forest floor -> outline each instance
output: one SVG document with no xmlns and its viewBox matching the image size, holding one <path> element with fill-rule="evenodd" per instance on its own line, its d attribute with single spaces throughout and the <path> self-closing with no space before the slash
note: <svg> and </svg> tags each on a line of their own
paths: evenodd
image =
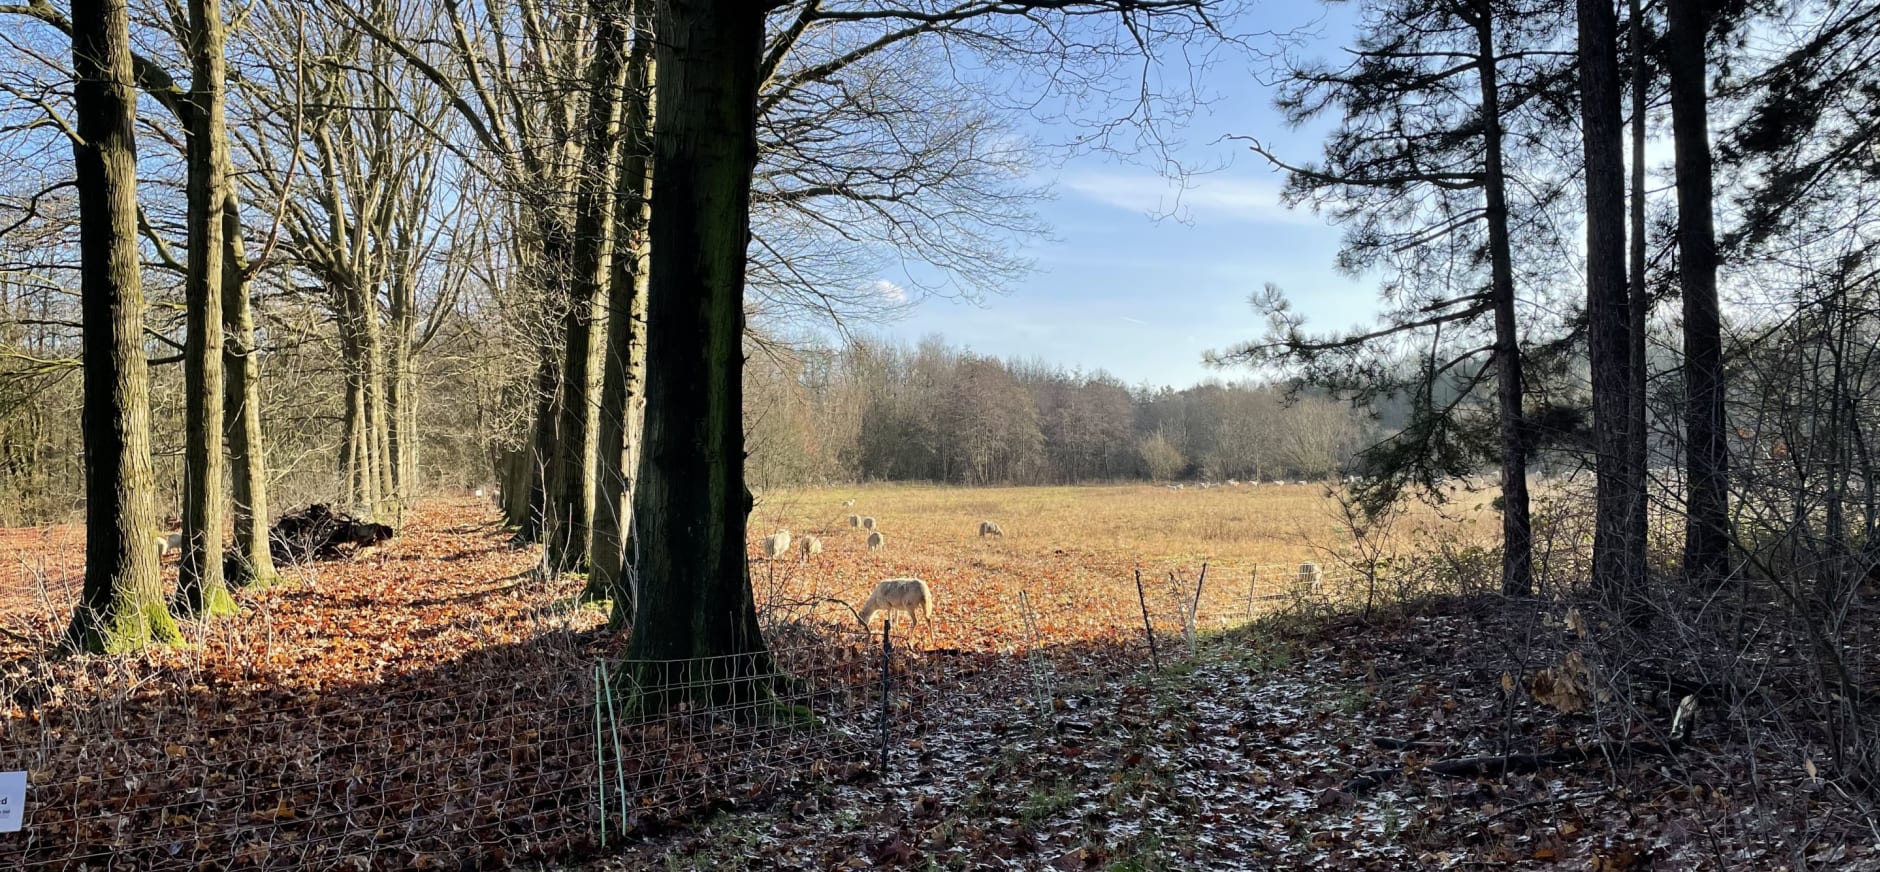
<svg viewBox="0 0 1880 872">
<path fill-rule="evenodd" d="M 1529 637 L 1528 655 L 1563 658 L 1576 637 L 1557 622 L 1535 641 L 1533 628 L 1488 600 L 1444 599 L 1417 612 L 1375 621 L 1274 618 L 1200 640 L 1194 657 L 1178 649 L 1158 671 L 1137 652 L 1100 648 L 1053 659 L 1047 680 L 1017 659 L 992 668 L 973 664 L 920 690 L 898 724 L 887 778 L 816 784 L 767 804 L 724 812 L 697 825 L 628 846 L 621 855 L 577 867 L 588 872 L 663 869 L 1441 870 L 1445 869 L 1708 870 L 1880 870 L 1874 835 L 1827 782 L 1810 776 L 1795 747 L 1740 744 L 1726 725 L 1702 722 L 1675 755 L 1646 753 L 1670 713 L 1647 707 L 1632 722 L 1575 705 L 1571 692 L 1545 683 L 1505 672 L 1511 636 Z M 1588 746 L 1603 739 L 1606 755 L 1524 771 L 1483 771 L 1467 777 L 1439 777 L 1443 761 Z M 944 672 L 972 661 L 929 655 L 916 669 Z"/>
<path fill-rule="evenodd" d="M 1253 489 L 877 487 L 765 494 L 751 522 L 753 539 L 779 527 L 821 537 L 827 550 L 814 558 L 752 563 L 759 604 L 776 627 L 855 626 L 851 608 L 880 577 L 924 577 L 939 599 L 931 622 L 897 627 L 887 775 L 875 765 L 877 657 L 864 639 L 778 634 L 808 675 L 845 702 L 817 709 L 846 733 L 739 733 L 705 716 L 663 723 L 602 768 L 645 767 L 626 780 L 675 793 L 672 816 L 648 820 L 622 843 L 616 806 L 606 858 L 579 868 L 1450 869 L 1880 869 L 1838 781 L 1817 776 L 1806 746 L 1750 739 L 1707 709 L 1675 754 L 1657 754 L 1676 702 L 1602 699 L 1584 630 L 1561 603 L 1517 609 L 1492 598 L 1427 598 L 1409 612 L 1351 613 L 1377 591 L 1344 567 L 1334 503 L 1310 485 Z M 27 833 L 0 836 L 0 868 L 74 868 L 77 862 L 145 869 L 356 869 L 488 866 L 594 852 L 597 775 L 595 665 L 622 650 L 597 609 L 572 607 L 579 580 L 541 581 L 480 501 L 457 498 L 418 506 L 395 542 L 368 557 L 295 568 L 281 586 L 240 592 L 241 618 L 184 625 L 190 645 L 122 658 L 47 658 L 75 598 L 83 532 L 71 527 L 0 531 L 0 561 L 11 567 L 0 601 L 0 768 L 31 772 Z M 1442 778 L 1441 760 L 1586 747 L 1603 751 L 1525 771 Z M 1466 550 L 1474 519 L 1409 518 L 1392 547 Z M 850 514 L 874 516 L 889 545 L 869 552 Z M 1321 590 L 1296 585 L 1300 560 L 1326 567 Z M 979 519 L 999 521 L 1005 537 L 976 536 Z M 1156 628 L 1156 666 L 1142 636 L 1145 621 Z"/>
</svg>

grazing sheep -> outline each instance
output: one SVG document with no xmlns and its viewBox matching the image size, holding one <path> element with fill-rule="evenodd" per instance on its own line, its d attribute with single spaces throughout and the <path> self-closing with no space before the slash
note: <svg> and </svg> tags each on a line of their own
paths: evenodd
<svg viewBox="0 0 1880 872">
<path fill-rule="evenodd" d="M 483 488 L 478 488 L 474 490 L 473 495 L 477 498 L 482 498 L 485 496 L 485 492 Z"/>
<path fill-rule="evenodd" d="M 861 518 L 861 527 L 865 529 L 872 530 L 877 529 L 876 519 L 871 516 L 865 516 Z"/>
<path fill-rule="evenodd" d="M 805 559 L 823 552 L 823 545 L 818 537 L 811 535 L 806 535 L 801 539 L 799 549 L 803 558 Z"/>
<path fill-rule="evenodd" d="M 844 501 L 842 505 L 845 507 L 853 507 L 855 503 L 855 499 L 851 498 Z"/>
<path fill-rule="evenodd" d="M 905 612 L 914 625 L 918 627 L 921 616 L 931 618 L 933 599 L 930 588 L 924 581 L 913 578 L 886 579 L 878 583 L 871 594 L 859 609 L 858 616 L 863 626 L 868 626 L 872 617 L 879 612 Z"/>
<path fill-rule="evenodd" d="M 1299 480 L 1295 483 L 1300 486 L 1306 486 L 1310 484 L 1307 480 Z"/>
<path fill-rule="evenodd" d="M 881 550 L 885 545 L 885 539 L 883 535 L 880 531 L 875 531 L 870 533 L 867 539 L 867 544 L 868 548 L 871 552 Z"/>
<path fill-rule="evenodd" d="M 1229 479 L 1226 483 L 1227 486 L 1232 487 L 1238 487 L 1241 483 L 1237 480 L 1233 479 Z"/>
<path fill-rule="evenodd" d="M 1316 563 L 1308 561 L 1300 564 L 1298 568 L 1297 583 L 1302 587 L 1308 587 L 1316 590 L 1323 583 L 1323 573 L 1321 569 Z"/>
<path fill-rule="evenodd" d="M 791 534 L 786 530 L 781 530 L 776 533 L 760 540 L 761 549 L 766 557 L 773 560 L 781 558 L 789 553 L 791 541 Z"/>
<path fill-rule="evenodd" d="M 987 520 L 981 522 L 979 526 L 979 534 L 982 538 L 988 536 L 997 536 L 1002 537 L 1003 533 L 1002 529 L 997 523 Z"/>
<path fill-rule="evenodd" d="M 861 516 L 857 515 L 849 515 L 849 525 L 853 528 L 857 528 L 861 527 Z"/>
</svg>

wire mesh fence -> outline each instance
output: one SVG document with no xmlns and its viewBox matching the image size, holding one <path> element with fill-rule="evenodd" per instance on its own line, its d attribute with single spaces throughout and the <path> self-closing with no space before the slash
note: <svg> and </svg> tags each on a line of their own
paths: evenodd
<svg viewBox="0 0 1880 872">
<path fill-rule="evenodd" d="M 0 675 L 0 770 L 26 770 L 30 782 L 23 830 L 0 835 L 0 868 L 31 870 L 134 869 L 138 870 L 479 868 L 581 856 L 712 810 L 761 800 L 804 782 L 892 771 L 909 746 L 912 713 L 953 705 L 1010 706 L 1014 716 L 1045 709 L 1090 655 L 1145 659 L 1151 639 L 1166 658 L 1193 655 L 1198 637 L 1360 583 L 1351 571 L 1291 565 L 1150 570 L 1128 610 L 1115 608 L 1114 592 L 1032 586 L 1019 579 L 972 595 L 941 589 L 929 620 L 891 624 L 892 646 L 885 657 L 881 625 L 863 629 L 852 606 L 865 591 L 831 589 L 815 578 L 758 574 L 769 654 L 668 662 L 629 661 L 601 654 L 548 623 L 532 639 L 466 653 L 462 661 L 364 682 L 291 693 L 224 669 L 141 677 L 110 674 L 107 660 L 51 683 L 27 668 Z"/>
</svg>

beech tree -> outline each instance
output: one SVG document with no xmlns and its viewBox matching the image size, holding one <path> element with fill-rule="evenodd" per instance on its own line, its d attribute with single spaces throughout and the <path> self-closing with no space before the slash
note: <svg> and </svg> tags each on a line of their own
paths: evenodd
<svg viewBox="0 0 1880 872">
<path fill-rule="evenodd" d="M 84 431 L 86 451 L 86 566 L 82 593 L 67 636 L 68 645 L 92 651 L 122 651 L 151 642 L 180 642 L 180 634 L 164 602 L 158 573 L 150 448 L 148 380 L 143 342 L 144 301 L 137 231 L 135 123 L 136 84 L 133 76 L 127 4 L 122 0 L 74 0 L 71 18 L 75 121 L 74 158 L 80 213 L 80 259 L 84 346 Z"/>
<path fill-rule="evenodd" d="M 189 99 L 194 111 L 187 139 L 188 261 L 185 282 L 188 328 L 185 353 L 186 433 L 185 443 L 186 465 L 183 507 L 184 539 L 176 600 L 179 610 L 194 614 L 231 614 L 237 609 L 225 586 L 223 567 L 224 390 L 224 293 L 225 269 L 224 208 L 227 201 L 229 158 L 225 111 L 225 31 L 219 0 L 189 0 L 187 48 L 193 63 Z"/>
</svg>

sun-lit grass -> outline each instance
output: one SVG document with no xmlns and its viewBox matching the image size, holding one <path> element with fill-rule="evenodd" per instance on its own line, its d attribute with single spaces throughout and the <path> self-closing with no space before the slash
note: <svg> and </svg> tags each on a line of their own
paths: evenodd
<svg viewBox="0 0 1880 872">
<path fill-rule="evenodd" d="M 1349 549 L 1352 539 L 1325 487 L 1317 484 L 1173 489 L 1139 484 L 1104 486 L 971 488 L 919 485 L 877 485 L 766 492 L 760 496 L 750 524 L 752 539 L 783 529 L 821 536 L 828 551 L 815 559 L 754 563 L 759 598 L 805 601 L 827 596 L 858 603 L 875 580 L 901 576 L 922 577 L 934 587 L 943 634 L 963 645 L 979 637 L 1010 645 L 1027 637 L 1018 593 L 1024 592 L 1040 634 L 1052 640 L 1140 632 L 1141 618 L 1134 578 L 1141 568 L 1152 617 L 1159 627 L 1180 627 L 1181 601 L 1188 599 L 1203 561 L 1210 566 L 1197 622 L 1206 628 L 1251 615 L 1293 592 L 1299 562 L 1319 562 L 1332 588 L 1350 582 L 1338 556 Z M 1457 500 L 1458 519 L 1442 519 L 1425 509 L 1411 510 L 1392 533 L 1405 546 L 1438 525 L 1465 530 L 1478 528 L 1486 514 L 1474 506 L 1483 500 Z M 866 551 L 865 531 L 849 527 L 849 514 L 874 517 L 888 544 L 881 552 Z M 996 521 L 1006 535 L 982 539 L 977 533 L 980 520 Z"/>
</svg>

